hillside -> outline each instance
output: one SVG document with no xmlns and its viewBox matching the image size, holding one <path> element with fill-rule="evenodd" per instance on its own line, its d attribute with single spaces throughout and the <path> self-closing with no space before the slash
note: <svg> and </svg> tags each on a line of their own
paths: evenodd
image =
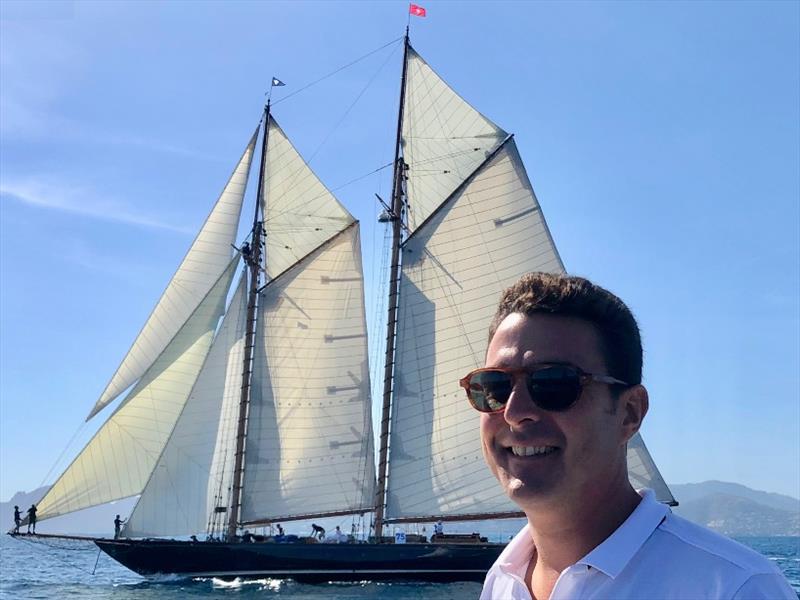
<svg viewBox="0 0 800 600">
<path fill-rule="evenodd" d="M 800 500 L 783 495 L 755 490 L 739 484 L 716 481 L 710 481 L 702 483 L 670 485 L 671 490 L 680 503 L 674 510 L 675 514 L 729 536 L 763 536 L 800 535 Z"/>
</svg>

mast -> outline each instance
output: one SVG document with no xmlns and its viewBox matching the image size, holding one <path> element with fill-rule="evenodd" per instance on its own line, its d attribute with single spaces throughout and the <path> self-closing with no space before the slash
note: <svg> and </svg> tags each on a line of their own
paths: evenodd
<svg viewBox="0 0 800 600">
<path fill-rule="evenodd" d="M 407 26 L 404 41 L 403 65 L 397 127 L 393 182 L 393 192 L 391 214 L 393 234 L 392 239 L 391 269 L 389 283 L 389 303 L 387 324 L 386 349 L 379 458 L 375 514 L 375 536 L 377 543 L 381 541 L 384 514 L 388 460 L 388 443 L 393 377 L 395 341 L 399 285 L 400 249 L 404 213 L 402 209 L 403 203 L 403 182 L 405 175 L 405 164 L 401 154 L 402 130 L 404 109 L 409 42 L 409 30 Z"/>
<path fill-rule="evenodd" d="M 261 261 L 261 236 L 262 227 L 259 216 L 264 181 L 270 112 L 270 100 L 268 100 L 263 113 L 264 133 L 262 139 L 261 160 L 252 231 L 250 259 L 246 259 L 250 268 L 249 285 L 241 392 L 239 411 L 231 503 L 227 534 L 228 540 L 233 540 L 236 535 L 241 504 L 241 494 L 243 485 L 244 457 L 251 382 L 253 349 L 256 325 L 256 308 L 259 286 L 259 276 Z"/>
</svg>

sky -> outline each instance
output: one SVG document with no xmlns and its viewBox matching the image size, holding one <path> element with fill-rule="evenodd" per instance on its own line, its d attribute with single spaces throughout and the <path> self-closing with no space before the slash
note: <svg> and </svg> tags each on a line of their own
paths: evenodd
<svg viewBox="0 0 800 600">
<path fill-rule="evenodd" d="M 800 2 L 427 2 L 428 17 L 411 22 L 411 44 L 460 94 L 515 138 L 566 269 L 609 288 L 629 303 L 641 326 L 645 351 L 645 381 L 652 403 L 641 433 L 667 482 L 680 483 L 719 479 L 800 498 Z M 406 2 L 0 2 L 0 500 L 52 481 L 100 422 L 81 425 L 157 300 L 221 190 L 258 121 L 272 76 L 287 83 L 274 92 L 274 117 L 321 178 L 361 223 L 371 339 L 381 337 L 379 302 L 384 234 L 374 193 L 387 197 L 395 134 L 403 35 L 408 16 Z M 340 72 L 339 67 L 380 49 Z"/>
</svg>

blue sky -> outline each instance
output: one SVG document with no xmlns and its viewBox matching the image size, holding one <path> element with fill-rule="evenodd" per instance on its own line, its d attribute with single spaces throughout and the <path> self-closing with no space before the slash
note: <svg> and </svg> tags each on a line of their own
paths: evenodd
<svg viewBox="0 0 800 600">
<path fill-rule="evenodd" d="M 611 289 L 628 302 L 640 321 L 645 347 L 645 377 L 652 403 L 642 434 L 668 483 L 721 479 L 800 497 L 800 6 L 797 2 L 587 3 L 496 3 L 424 2 L 429 17 L 412 21 L 412 44 L 441 75 L 477 108 L 515 137 L 566 267 Z M 0 499 L 38 486 L 79 427 L 153 306 L 217 196 L 257 122 L 271 75 L 286 81 L 274 100 L 403 35 L 407 3 L 5 2 L 0 7 Z M 392 160 L 401 53 L 399 42 L 274 107 L 274 115 L 320 176 L 361 222 L 370 303 L 377 293 L 383 234 L 373 193 L 388 194 L 387 170 L 343 186 Z M 93 429 L 81 428 L 63 464 Z"/>
</svg>

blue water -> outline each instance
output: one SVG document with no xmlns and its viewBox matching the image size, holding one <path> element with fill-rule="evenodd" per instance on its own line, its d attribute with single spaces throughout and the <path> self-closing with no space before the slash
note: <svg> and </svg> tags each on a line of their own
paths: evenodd
<svg viewBox="0 0 800 600">
<path fill-rule="evenodd" d="M 187 598 L 214 596 L 255 597 L 284 597 L 294 600 L 332 598 L 345 600 L 381 597 L 385 600 L 412 599 L 440 600 L 477 598 L 481 588 L 480 584 L 470 583 L 438 584 L 386 584 L 366 582 L 351 584 L 307 585 L 285 580 L 258 579 L 229 582 L 213 579 L 187 579 L 175 578 L 145 579 L 124 568 L 88 543 L 58 541 L 45 545 L 1 535 L 0 540 L 0 598 L 40 599 L 45 600 L 67 598 L 112 599 Z M 800 537 L 761 537 L 737 539 L 774 561 L 787 577 L 800 598 Z"/>
</svg>

